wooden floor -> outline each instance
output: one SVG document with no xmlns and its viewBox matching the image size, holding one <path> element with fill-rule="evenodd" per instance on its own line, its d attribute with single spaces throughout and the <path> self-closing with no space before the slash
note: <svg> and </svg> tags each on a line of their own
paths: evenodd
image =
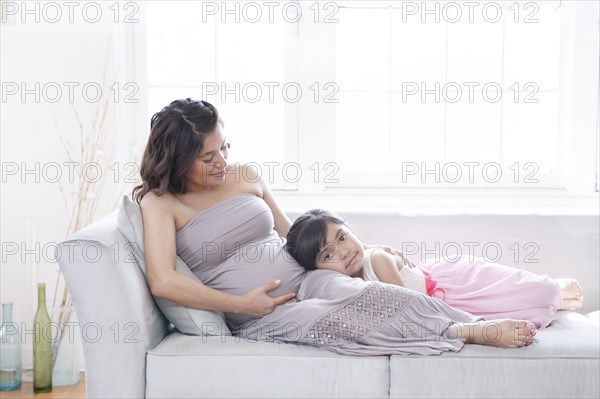
<svg viewBox="0 0 600 399">
<path fill-rule="evenodd" d="M 27 382 L 23 381 L 20 389 L 13 391 L 0 391 L 0 399 L 21 399 L 26 398 L 47 399 L 52 398 L 79 399 L 83 399 L 86 397 L 85 392 L 85 375 L 82 371 L 79 382 L 76 385 L 63 387 L 53 387 L 52 392 L 47 393 L 33 394 L 33 382 Z"/>
</svg>

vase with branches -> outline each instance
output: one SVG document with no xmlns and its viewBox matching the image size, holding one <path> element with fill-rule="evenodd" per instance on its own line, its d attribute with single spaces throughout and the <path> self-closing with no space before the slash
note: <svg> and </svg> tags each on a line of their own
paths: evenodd
<svg viewBox="0 0 600 399">
<path fill-rule="evenodd" d="M 76 124 L 79 135 L 79 142 L 74 145 L 73 141 L 66 139 L 55 117 L 54 121 L 60 141 L 65 152 L 67 161 L 74 165 L 76 172 L 74 181 L 70 182 L 69 190 L 60 184 L 60 191 L 69 220 L 66 233 L 67 237 L 80 230 L 95 220 L 102 202 L 105 197 L 103 189 L 107 180 L 108 170 L 114 154 L 114 145 L 110 138 L 112 127 L 111 121 L 114 105 L 107 85 L 106 66 L 105 66 L 101 84 L 102 94 L 99 100 L 90 107 L 91 113 L 86 119 L 74 104 L 70 104 L 71 115 Z M 59 268 L 54 292 L 52 307 L 53 312 L 59 308 L 58 315 L 51 314 L 52 320 L 56 320 L 58 332 L 53 347 L 52 363 L 54 368 L 60 350 L 65 338 L 65 328 L 73 324 L 75 317 L 68 289 Z M 122 188 L 110 191 L 113 195 L 117 194 L 110 205 L 114 210 L 119 194 L 123 192 Z"/>
</svg>

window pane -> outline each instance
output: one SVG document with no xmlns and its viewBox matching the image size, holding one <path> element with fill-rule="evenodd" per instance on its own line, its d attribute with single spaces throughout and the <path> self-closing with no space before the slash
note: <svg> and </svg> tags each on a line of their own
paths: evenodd
<svg viewBox="0 0 600 399">
<path fill-rule="evenodd" d="M 339 102 L 336 106 L 336 113 L 335 158 L 341 173 L 376 173 L 388 170 L 389 136 L 389 113 L 388 106 L 389 102 L 387 93 L 375 93 L 371 92 L 357 93 L 339 92 Z"/>
<path fill-rule="evenodd" d="M 342 90 L 387 90 L 389 86 L 390 60 L 390 19 L 388 10 L 376 9 L 349 9 L 341 8 L 337 15 L 339 22 L 335 24 L 336 28 L 335 50 L 336 54 L 336 82 Z"/>
<path fill-rule="evenodd" d="M 225 133 L 232 146 L 230 152 L 231 161 L 240 163 L 258 162 L 262 169 L 264 162 L 285 162 L 285 135 L 281 133 L 285 131 L 284 108 L 285 104 L 281 101 L 272 103 L 264 100 L 256 104 L 228 102 L 217 106 L 225 124 Z M 263 168 L 264 173 L 268 171 Z"/>
<path fill-rule="evenodd" d="M 216 78 L 221 82 L 239 82 L 243 85 L 250 82 L 256 82 L 262 85 L 266 82 L 275 82 L 281 85 L 285 84 L 284 78 L 285 58 L 285 24 L 282 18 L 274 18 L 274 22 L 270 22 L 266 15 L 257 22 L 253 23 L 246 21 L 242 18 L 239 23 L 229 23 L 219 24 L 216 51 L 216 59 L 217 63 Z"/>
<path fill-rule="evenodd" d="M 402 162 L 415 162 L 419 164 L 423 162 L 430 163 L 443 161 L 444 153 L 444 104 L 435 102 L 423 103 L 417 100 L 413 101 L 403 101 L 401 94 L 393 94 L 392 99 L 391 128 L 391 164 L 393 172 L 402 172 Z"/>
<path fill-rule="evenodd" d="M 505 58 L 504 63 L 505 73 L 504 77 L 505 89 L 517 82 L 522 85 L 528 82 L 536 82 L 540 88 L 558 90 L 560 42 L 560 13 L 555 7 L 542 7 L 533 15 L 534 9 L 522 10 L 522 19 L 530 15 L 540 21 L 535 23 L 514 23 L 507 20 L 505 38 Z"/>
<path fill-rule="evenodd" d="M 202 23 L 201 7 L 190 5 L 162 5 L 158 3 L 149 3 L 147 10 L 147 53 L 148 83 L 152 85 L 199 85 L 203 81 L 213 81 L 215 72 L 214 58 L 215 44 L 215 26 L 212 20 Z"/>
<path fill-rule="evenodd" d="M 502 84 L 502 44 L 503 26 L 501 22 L 493 23 L 486 22 L 480 18 L 471 23 L 464 17 L 460 22 L 448 24 L 448 70 L 447 81 L 460 83 L 469 82 L 478 82 L 482 85 L 491 82 Z"/>
<path fill-rule="evenodd" d="M 472 103 L 465 101 L 447 104 L 446 155 L 445 162 L 479 162 L 483 163 L 500 161 L 501 101 L 494 103 L 488 102 L 482 99 L 479 92 L 478 99 Z"/>
<path fill-rule="evenodd" d="M 504 101 L 504 117 L 502 139 L 502 163 L 509 166 L 516 162 L 523 164 L 529 162 L 534 162 L 538 164 L 540 173 L 555 172 L 557 164 L 557 145 L 558 97 L 557 93 L 538 93 L 539 103 L 535 104 L 523 103 L 516 103 L 512 101 Z"/>
<path fill-rule="evenodd" d="M 401 10 L 396 9 L 392 10 L 393 18 L 393 29 L 391 63 L 392 90 L 403 90 L 402 82 L 424 82 L 430 85 L 436 82 L 441 82 L 445 80 L 446 57 L 446 25 L 439 23 L 422 23 L 416 18 L 410 18 L 403 22 Z M 382 58 L 381 62 L 386 61 Z"/>
</svg>

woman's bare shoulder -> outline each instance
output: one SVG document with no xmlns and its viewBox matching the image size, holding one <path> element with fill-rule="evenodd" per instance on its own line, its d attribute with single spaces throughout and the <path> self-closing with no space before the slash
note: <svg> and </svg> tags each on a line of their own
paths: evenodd
<svg viewBox="0 0 600 399">
<path fill-rule="evenodd" d="M 228 167 L 228 173 L 233 179 L 232 183 L 236 185 L 237 187 L 235 191 L 239 191 L 251 193 L 261 197 L 263 192 L 261 176 L 262 172 L 256 164 L 244 164 L 236 163 Z"/>
</svg>

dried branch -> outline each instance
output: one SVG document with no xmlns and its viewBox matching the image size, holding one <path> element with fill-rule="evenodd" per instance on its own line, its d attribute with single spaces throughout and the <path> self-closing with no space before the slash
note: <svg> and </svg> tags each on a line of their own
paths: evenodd
<svg viewBox="0 0 600 399">
<path fill-rule="evenodd" d="M 79 162 L 79 168 L 77 168 L 77 191 L 72 195 L 68 195 L 60 183 L 60 191 L 64 201 L 66 210 L 69 214 L 69 223 L 66 232 L 68 236 L 78 231 L 92 222 L 98 210 L 107 174 L 102 172 L 107 170 L 115 148 L 107 144 L 109 131 L 107 126 L 112 108 L 110 100 L 110 91 L 106 85 L 106 77 L 107 65 L 105 65 L 102 81 L 102 97 L 94 108 L 91 123 L 84 123 L 78 110 L 72 103 L 70 104 L 73 116 L 79 129 L 80 142 L 79 159 L 75 160 L 69 147 L 63 137 L 55 117 L 54 120 L 60 140 L 69 162 Z M 66 283 L 58 306 L 63 309 L 59 316 L 58 324 L 59 332 L 59 339 L 53 344 L 53 365 L 56 360 L 59 348 L 64 336 L 65 327 L 72 317 L 71 300 Z M 95 176 L 93 183 L 84 172 L 91 165 L 99 165 L 101 175 L 97 181 Z M 58 289 L 62 274 L 59 269 L 55 291 L 53 304 L 56 308 L 58 296 Z"/>
</svg>

